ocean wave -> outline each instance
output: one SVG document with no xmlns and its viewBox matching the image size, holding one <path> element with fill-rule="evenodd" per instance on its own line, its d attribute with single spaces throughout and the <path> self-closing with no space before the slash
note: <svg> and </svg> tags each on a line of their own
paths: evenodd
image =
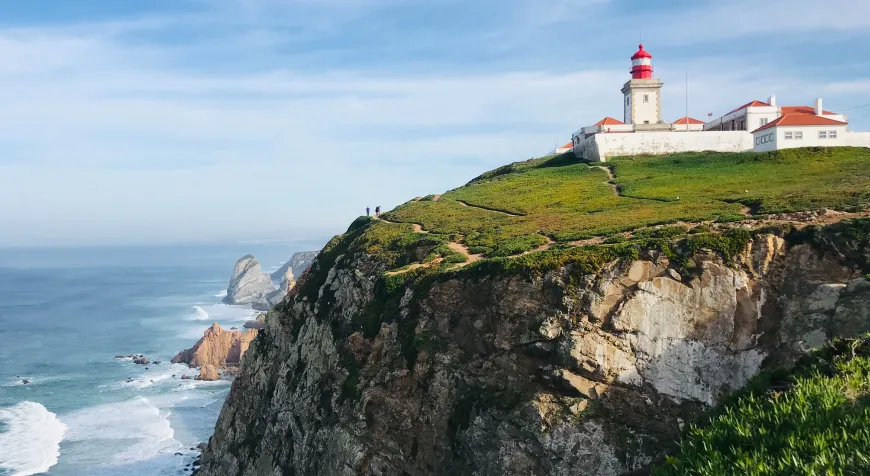
<svg viewBox="0 0 870 476">
<path fill-rule="evenodd" d="M 119 466 L 149 460 L 164 453 L 176 451 L 182 448 L 181 443 L 174 439 L 174 431 L 167 418 L 171 412 L 165 410 L 161 411 L 144 397 L 137 397 L 132 400 L 89 407 L 64 416 L 62 420 L 67 426 L 66 441 L 83 443 L 89 447 L 86 455 L 96 465 Z"/>
<path fill-rule="evenodd" d="M 57 463 L 60 452 L 59 445 L 68 428 L 56 416 L 39 403 L 24 401 L 10 407 L 0 409 L 0 420 L 6 427 L 4 432 L 0 433 L 0 468 L 8 471 L 10 476 L 27 476 L 45 472 Z"/>
<path fill-rule="evenodd" d="M 206 310 L 199 306 L 193 306 L 194 314 L 191 318 L 192 320 L 203 321 L 208 320 L 210 317 L 209 313 Z"/>
<path fill-rule="evenodd" d="M 227 296 L 227 290 L 223 289 L 225 290 L 222 290 L 216 294 L 215 293 L 215 297 L 217 297 L 222 298 Z"/>
</svg>

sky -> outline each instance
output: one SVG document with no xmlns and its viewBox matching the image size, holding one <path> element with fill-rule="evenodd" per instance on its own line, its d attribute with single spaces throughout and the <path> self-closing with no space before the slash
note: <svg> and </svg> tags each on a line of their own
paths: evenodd
<svg viewBox="0 0 870 476">
<path fill-rule="evenodd" d="M 870 66 L 865 49 L 870 40 L 870 2 L 863 0 L 731 0 L 727 1 L 531 0 L 33 0 L 7 3 L 0 14 L 0 246 L 60 246 L 300 239 L 340 234 L 368 206 L 389 209 L 416 196 L 447 191 L 494 167 L 540 155 L 570 140 L 571 133 L 608 115 L 621 119 L 622 89 L 641 35 L 664 85 L 663 116 L 669 122 L 685 115 L 687 72 L 690 115 L 701 119 L 776 93 L 779 105 L 809 105 L 821 95 L 826 109 L 847 114 L 852 130 L 870 130 L 870 94 Z"/>
</svg>

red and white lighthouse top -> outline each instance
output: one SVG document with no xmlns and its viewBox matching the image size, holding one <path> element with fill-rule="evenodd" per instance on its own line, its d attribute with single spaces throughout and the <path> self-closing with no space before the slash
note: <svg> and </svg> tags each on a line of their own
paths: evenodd
<svg viewBox="0 0 870 476">
<path fill-rule="evenodd" d="M 632 63 L 632 70 L 631 68 L 632 79 L 651 79 L 653 76 L 652 55 L 645 50 L 643 44 L 640 44 L 637 52 L 631 57 Z"/>
</svg>

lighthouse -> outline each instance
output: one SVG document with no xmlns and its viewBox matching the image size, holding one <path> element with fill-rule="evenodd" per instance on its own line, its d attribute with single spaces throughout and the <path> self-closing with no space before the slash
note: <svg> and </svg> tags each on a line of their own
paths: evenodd
<svg viewBox="0 0 870 476">
<path fill-rule="evenodd" d="M 661 111 L 661 89 L 663 85 L 662 81 L 653 77 L 652 55 L 640 44 L 637 52 L 632 56 L 631 79 L 623 86 L 622 91 L 624 98 L 624 123 L 639 125 L 635 130 L 643 130 L 648 128 L 643 125 L 649 125 L 648 130 L 656 129 L 655 124 L 662 124 Z"/>
</svg>

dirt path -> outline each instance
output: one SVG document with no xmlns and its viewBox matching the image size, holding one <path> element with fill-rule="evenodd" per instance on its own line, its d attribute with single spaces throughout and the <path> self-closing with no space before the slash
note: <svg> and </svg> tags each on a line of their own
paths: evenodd
<svg viewBox="0 0 870 476">
<path fill-rule="evenodd" d="M 506 216 L 517 217 L 524 216 L 522 215 L 513 213 L 482 206 L 474 205 L 464 201 L 460 200 L 456 200 L 459 204 L 465 207 L 474 208 L 491 212 L 501 214 Z"/>
<path fill-rule="evenodd" d="M 466 263 L 460 263 L 455 267 L 461 267 L 480 260 L 483 258 L 481 254 L 471 254 L 469 251 L 467 246 L 456 242 L 448 242 L 448 247 L 453 251 L 461 254 L 466 257 Z"/>
<path fill-rule="evenodd" d="M 614 194 L 618 196 L 621 196 L 618 186 L 615 182 L 616 178 L 611 169 L 605 166 L 591 166 L 589 167 L 600 169 L 606 173 L 608 177 L 608 181 L 604 182 L 610 186 Z"/>
</svg>

